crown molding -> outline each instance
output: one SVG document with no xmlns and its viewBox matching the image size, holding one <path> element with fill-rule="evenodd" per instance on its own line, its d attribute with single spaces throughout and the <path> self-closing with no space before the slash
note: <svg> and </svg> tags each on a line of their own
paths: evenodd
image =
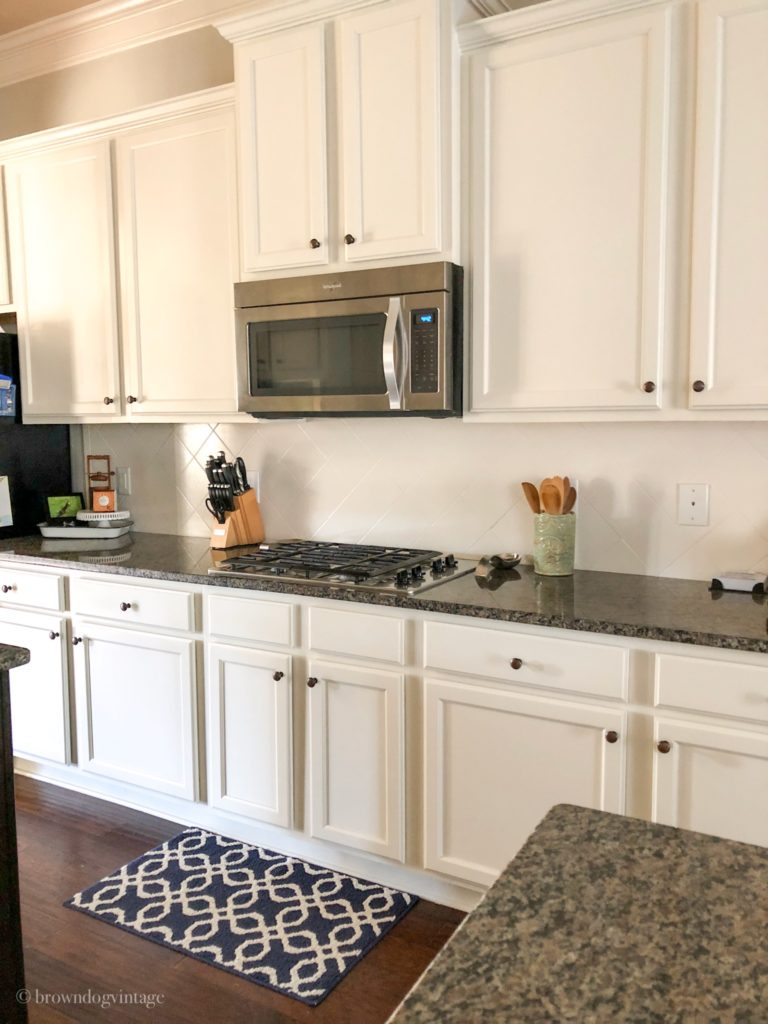
<svg viewBox="0 0 768 1024">
<path fill-rule="evenodd" d="M 232 16 L 225 16 L 214 20 L 215 27 L 230 42 L 241 42 L 269 32 L 291 28 L 344 14 L 356 10 L 381 4 L 386 0 L 282 0 L 278 2 L 273 1 L 269 5 L 256 7 L 251 3 L 251 9 Z"/>
<path fill-rule="evenodd" d="M 539 3 L 534 0 L 530 4 L 509 12 L 471 22 L 458 29 L 459 48 L 463 54 L 500 42 L 603 17 L 664 5 L 679 6 L 684 0 L 631 0 L 548 0 Z"/>
<path fill-rule="evenodd" d="M 58 147 L 65 143 L 108 138 L 122 131 L 159 125 L 187 114 L 200 115 L 226 109 L 234 109 L 234 84 L 227 84 L 158 103 L 151 104 L 128 112 L 96 120 L 52 128 L 0 142 L 0 162 L 6 162 L 14 158 L 44 151 L 52 147 Z"/>
<path fill-rule="evenodd" d="M 0 88 L 14 83 L 73 66 L 213 24 L 214 19 L 251 12 L 267 5 L 272 6 L 275 0 L 99 0 L 88 6 L 0 36 Z"/>
</svg>

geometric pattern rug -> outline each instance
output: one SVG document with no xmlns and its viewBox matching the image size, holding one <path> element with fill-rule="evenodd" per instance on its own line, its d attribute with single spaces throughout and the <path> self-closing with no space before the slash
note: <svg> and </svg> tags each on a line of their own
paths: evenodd
<svg viewBox="0 0 768 1024">
<path fill-rule="evenodd" d="M 313 1006 L 321 1002 L 342 977 L 418 902 L 418 897 L 197 828 L 190 828 L 132 861 L 63 904 Z"/>
</svg>

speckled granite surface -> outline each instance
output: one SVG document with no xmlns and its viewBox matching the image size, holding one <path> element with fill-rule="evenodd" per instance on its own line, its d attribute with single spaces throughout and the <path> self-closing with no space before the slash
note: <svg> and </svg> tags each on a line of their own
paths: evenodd
<svg viewBox="0 0 768 1024">
<path fill-rule="evenodd" d="M 576 630 L 768 653 L 768 595 L 709 593 L 706 583 L 635 575 L 582 571 L 566 578 L 538 578 L 529 567 L 496 576 L 481 586 L 473 575 L 448 582 L 420 597 L 399 597 L 292 584 L 276 580 L 256 582 L 207 576 L 208 568 L 228 556 L 223 552 L 211 552 L 205 539 L 138 533 L 105 544 L 101 551 L 70 541 L 45 540 L 38 536 L 0 541 L 0 558 L 9 555 L 35 563 L 150 578 L 315 597 Z"/>
<path fill-rule="evenodd" d="M 6 671 L 23 665 L 29 662 L 30 658 L 30 652 L 26 649 L 7 645 L 0 643 L 0 671 Z"/>
<path fill-rule="evenodd" d="M 768 1019 L 768 850 L 570 805 L 554 807 L 476 909 L 462 925 L 391 1019 L 394 1024 L 527 1024 L 549 1022 L 660 1024 L 763 1023 Z"/>
</svg>

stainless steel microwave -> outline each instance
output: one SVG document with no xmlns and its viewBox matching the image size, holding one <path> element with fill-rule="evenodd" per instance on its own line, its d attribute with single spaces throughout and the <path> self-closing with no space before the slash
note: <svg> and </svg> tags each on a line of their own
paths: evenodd
<svg viewBox="0 0 768 1024">
<path fill-rule="evenodd" d="M 461 414 L 463 268 L 444 262 L 235 284 L 239 409 L 260 418 L 323 415 L 399 415 L 456 416 Z"/>
</svg>

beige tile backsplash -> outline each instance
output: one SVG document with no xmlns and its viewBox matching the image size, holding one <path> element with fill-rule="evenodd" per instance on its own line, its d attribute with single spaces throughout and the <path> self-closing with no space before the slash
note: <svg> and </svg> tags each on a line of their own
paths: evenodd
<svg viewBox="0 0 768 1024">
<path fill-rule="evenodd" d="M 563 473 L 579 480 L 577 567 L 705 580 L 720 569 L 768 570 L 768 423 L 575 424 L 468 424 L 460 421 L 333 419 L 214 425 L 103 425 L 83 429 L 85 453 L 112 455 L 114 465 L 132 468 L 132 496 L 124 500 L 140 531 L 207 536 L 211 519 L 204 506 L 206 482 L 203 466 L 207 455 L 222 449 L 231 456 L 242 455 L 250 472 L 258 475 L 267 536 L 433 547 L 475 554 L 531 550 L 532 522 L 519 483 Z M 698 527 L 676 525 L 678 482 L 711 484 L 710 526 Z"/>
</svg>

